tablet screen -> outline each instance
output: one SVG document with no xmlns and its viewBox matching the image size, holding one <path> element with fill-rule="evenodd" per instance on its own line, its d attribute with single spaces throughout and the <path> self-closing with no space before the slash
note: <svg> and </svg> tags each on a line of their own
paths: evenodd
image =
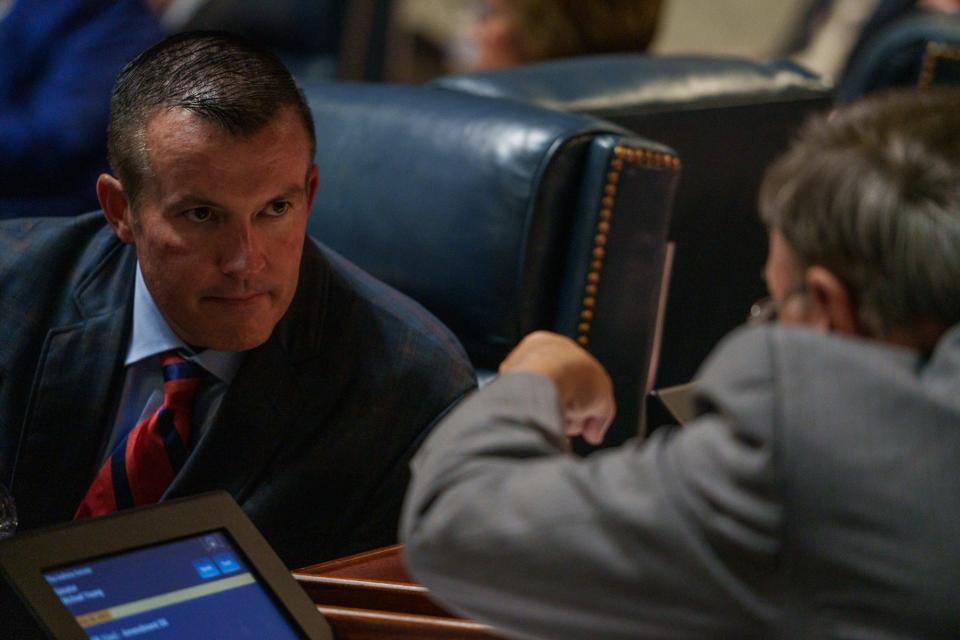
<svg viewBox="0 0 960 640">
<path fill-rule="evenodd" d="M 43 572 L 44 578 L 87 635 L 92 640 L 123 640 L 129 638 L 165 639 L 248 638 L 303 639 L 224 531 L 214 531 Z"/>
</svg>

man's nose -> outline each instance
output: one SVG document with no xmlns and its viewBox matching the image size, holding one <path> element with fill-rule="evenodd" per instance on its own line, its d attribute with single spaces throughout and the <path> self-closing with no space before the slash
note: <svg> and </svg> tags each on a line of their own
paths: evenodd
<svg viewBox="0 0 960 640">
<path fill-rule="evenodd" d="M 238 225 L 229 231 L 224 241 L 221 257 L 221 270 L 225 275 L 240 276 L 245 276 L 257 273 L 263 269 L 266 263 L 263 241 L 257 229 L 252 224 L 247 223 Z"/>
</svg>

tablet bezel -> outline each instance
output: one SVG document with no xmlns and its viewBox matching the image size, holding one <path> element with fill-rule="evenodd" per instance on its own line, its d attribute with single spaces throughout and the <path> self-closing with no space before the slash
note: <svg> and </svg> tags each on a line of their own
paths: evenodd
<svg viewBox="0 0 960 640">
<path fill-rule="evenodd" d="M 124 511 L 103 517 L 22 533 L 0 542 L 0 572 L 24 602 L 44 632 L 55 638 L 87 640 L 87 635 L 44 578 L 44 572 L 57 568 L 95 560 L 218 530 L 227 533 L 257 575 L 258 581 L 301 633 L 310 640 L 329 640 L 333 637 L 328 624 L 276 554 L 242 510 L 226 492 L 218 491 Z"/>
</svg>

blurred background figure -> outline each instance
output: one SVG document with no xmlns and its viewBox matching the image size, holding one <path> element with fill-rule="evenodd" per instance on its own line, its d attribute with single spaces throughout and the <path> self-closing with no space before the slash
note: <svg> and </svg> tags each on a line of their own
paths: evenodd
<svg viewBox="0 0 960 640">
<path fill-rule="evenodd" d="M 243 36 L 274 51 L 300 81 L 330 79 L 336 74 L 336 56 L 341 44 L 340 38 L 348 0 L 272 0 L 268 3 L 261 0 L 153 0 L 165 4 L 161 21 L 169 32 L 193 30 L 223 30 Z"/>
<path fill-rule="evenodd" d="M 424 82 L 447 73 L 496 69 L 557 58 L 606 53 L 643 52 L 648 48 L 657 30 L 666 0 L 397 0 L 394 7 L 388 45 L 387 79 L 402 82 Z"/>
<path fill-rule="evenodd" d="M 144 0 L 12 0 L 0 20 L 0 212 L 0 218 L 31 216 L 75 215 L 98 207 L 94 185 L 98 174 L 107 169 L 105 145 L 110 93 L 115 77 L 126 62 L 163 37 L 158 18 Z"/>
<path fill-rule="evenodd" d="M 662 4 L 660 0 L 513 0 L 484 0 L 472 32 L 475 55 L 472 66 L 474 70 L 490 70 L 557 58 L 606 53 L 641 52 L 647 49 L 655 34 Z"/>
<path fill-rule="evenodd" d="M 797 22 L 793 36 L 790 41 L 785 44 L 784 53 L 791 54 L 794 60 L 832 82 L 838 77 L 864 26 L 875 10 L 879 0 L 814 0 L 809 5 L 805 14 Z"/>
<path fill-rule="evenodd" d="M 793 59 L 822 76 L 827 81 L 841 85 L 843 80 L 862 59 L 870 47 L 899 24 L 922 15 L 953 14 L 960 13 L 960 0 L 813 0 L 798 23 L 792 38 L 788 40 L 782 53 L 790 54 Z M 915 85 L 918 60 L 922 55 L 926 44 L 918 42 L 916 49 L 905 48 L 896 60 L 890 61 L 891 70 L 888 75 L 902 74 L 903 78 L 890 78 L 889 85 Z"/>
</svg>

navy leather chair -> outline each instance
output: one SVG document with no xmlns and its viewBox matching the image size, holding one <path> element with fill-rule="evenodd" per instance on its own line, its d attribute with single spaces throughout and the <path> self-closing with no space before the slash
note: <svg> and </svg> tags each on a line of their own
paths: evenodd
<svg viewBox="0 0 960 640">
<path fill-rule="evenodd" d="M 617 127 L 586 116 L 558 113 L 529 105 L 416 87 L 331 82 L 306 89 L 317 127 L 320 186 L 309 225 L 310 233 L 376 276 L 416 299 L 454 330 L 478 369 L 493 370 L 523 336 L 534 329 L 549 329 L 570 336 L 586 346 L 611 372 L 619 399 L 618 418 L 607 440 L 613 445 L 637 433 L 647 367 L 651 353 L 671 203 L 680 163 L 670 148 L 636 138 Z"/>
<path fill-rule="evenodd" d="M 676 245 L 657 380 L 657 387 L 689 381 L 706 355 L 722 336 L 743 321 L 751 304 L 766 292 L 760 275 L 767 251 L 765 231 L 759 221 L 756 204 L 758 187 L 766 165 L 785 148 L 798 125 L 811 113 L 827 109 L 833 103 L 830 91 L 808 72 L 788 63 L 761 64 L 741 59 L 694 56 L 649 56 L 635 54 L 578 58 L 485 73 L 447 77 L 435 82 L 435 86 L 481 95 L 529 102 L 561 111 L 573 111 L 601 117 L 675 148 L 684 164 L 669 235 Z"/>
<path fill-rule="evenodd" d="M 838 101 L 847 102 L 870 92 L 900 86 L 928 87 L 937 84 L 960 84 L 960 14 L 945 14 L 914 11 L 887 26 L 869 39 L 850 61 L 838 90 Z"/>
</svg>

